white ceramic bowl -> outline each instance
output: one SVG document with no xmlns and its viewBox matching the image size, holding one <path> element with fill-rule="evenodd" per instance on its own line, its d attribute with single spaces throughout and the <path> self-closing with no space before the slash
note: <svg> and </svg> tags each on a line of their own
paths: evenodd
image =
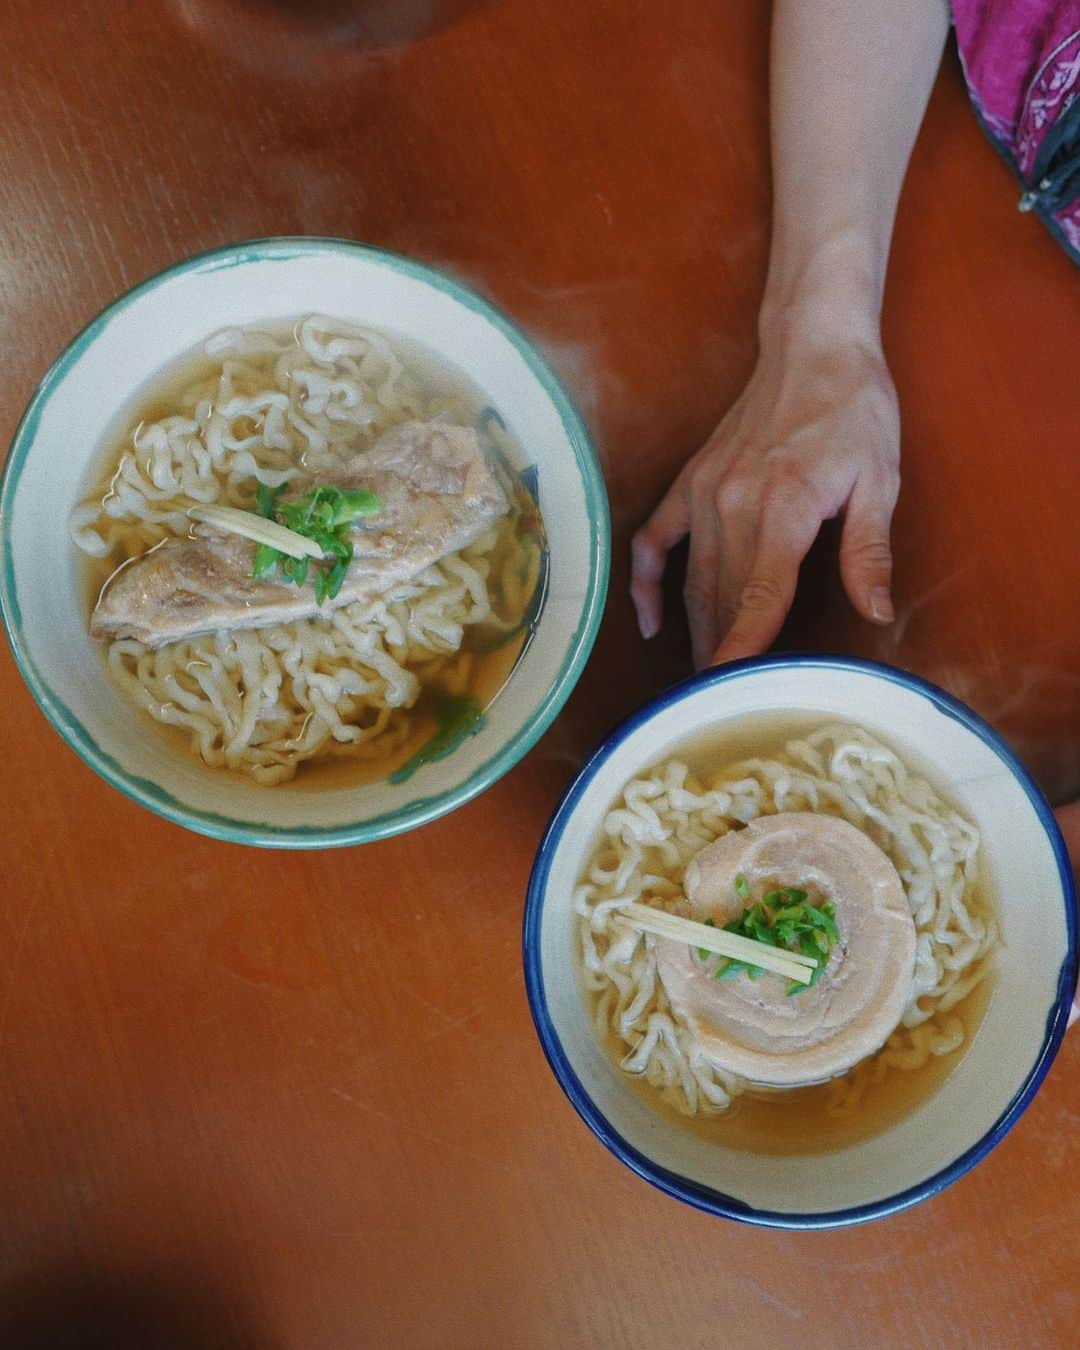
<svg viewBox="0 0 1080 1350">
<path fill-rule="evenodd" d="M 151 810 L 200 832 L 241 842 L 286 847 L 318 847 L 361 842 L 409 829 L 450 811 L 490 785 L 524 755 L 563 706 L 587 659 L 603 609 L 609 568 L 610 530 L 603 479 L 585 428 L 553 373 L 519 329 L 483 299 L 437 271 L 404 258 L 342 240 L 276 239 L 237 245 L 185 261 L 144 282 L 114 303 L 71 343 L 42 381 L 17 429 L 0 488 L 0 606 L 16 660 L 37 702 L 64 739 L 105 779 Z M 66 521 L 92 457 L 120 409 L 167 365 L 218 328 L 308 312 L 322 312 L 417 339 L 465 371 L 488 394 L 537 468 L 539 498 L 550 545 L 549 589 L 534 638 L 482 729 L 447 758 L 424 766 L 406 783 L 312 791 L 281 785 L 269 789 L 206 767 L 156 734 L 111 685 L 91 641 Z"/>
<path fill-rule="evenodd" d="M 604 1144 L 633 1170 L 669 1194 L 714 1214 L 770 1226 L 804 1228 L 844 1226 L 895 1212 L 938 1192 L 986 1155 L 1023 1113 L 1053 1060 L 1066 1026 L 1077 963 L 1075 888 L 1054 815 L 1030 778 L 988 726 L 943 691 L 898 670 L 842 658 L 782 657 L 745 662 L 703 673 L 661 696 L 621 726 L 589 760 L 561 803 L 541 846 L 529 888 L 524 927 L 524 957 L 529 1001 L 545 1053 L 571 1103 Z M 648 1106 L 613 1065 L 593 1035 L 577 973 L 577 938 L 571 896 L 605 813 L 631 776 L 668 755 L 678 743 L 727 721 L 770 710 L 819 713 L 857 723 L 880 736 L 934 776 L 980 827 L 1007 945 L 983 1022 L 958 1065 L 932 1097 L 880 1136 L 809 1160 L 734 1151 L 680 1129 Z"/>
</svg>

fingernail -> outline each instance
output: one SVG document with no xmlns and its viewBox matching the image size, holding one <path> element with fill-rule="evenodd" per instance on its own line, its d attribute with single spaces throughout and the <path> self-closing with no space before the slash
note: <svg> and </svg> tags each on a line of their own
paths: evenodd
<svg viewBox="0 0 1080 1350">
<path fill-rule="evenodd" d="M 659 625 L 654 615 L 641 615 L 639 618 L 639 629 L 643 639 L 648 640 L 652 638 L 658 633 Z"/>
<path fill-rule="evenodd" d="M 878 587 L 871 590 L 869 594 L 869 603 L 870 611 L 874 621 L 883 624 L 893 622 L 895 615 L 889 589 L 885 587 Z"/>
</svg>

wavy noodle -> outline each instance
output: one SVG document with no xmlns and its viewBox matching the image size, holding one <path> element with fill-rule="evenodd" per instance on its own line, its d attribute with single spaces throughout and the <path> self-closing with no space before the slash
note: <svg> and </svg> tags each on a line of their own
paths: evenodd
<svg viewBox="0 0 1080 1350">
<path fill-rule="evenodd" d="M 977 829 L 943 801 L 926 781 L 910 773 L 896 754 L 856 727 L 834 723 L 788 743 L 778 757 L 745 760 L 707 784 L 696 779 L 682 761 L 672 759 L 630 782 L 603 821 L 600 840 L 573 899 L 579 922 L 585 988 L 592 997 L 597 1036 L 620 1046 L 620 1067 L 653 1085 L 669 1105 L 686 1115 L 718 1113 L 750 1085 L 703 1057 L 693 1036 L 675 1017 L 658 973 L 653 939 L 611 922 L 620 907 L 633 900 L 676 908 L 686 868 L 694 854 L 720 836 L 760 816 L 791 810 L 837 814 L 867 833 L 893 860 L 909 901 L 917 931 L 915 983 L 900 1024 L 883 1049 L 829 1085 L 828 1112 L 841 1115 L 857 1110 L 867 1091 L 893 1070 L 920 1068 L 931 1056 L 952 1053 L 964 1042 L 963 1024 L 951 1011 L 989 972 L 1000 940 L 996 921 L 977 894 L 979 837 Z"/>
<path fill-rule="evenodd" d="M 413 731 L 410 713 L 424 682 L 435 680 L 448 692 L 465 692 L 473 657 L 460 649 L 469 624 L 501 624 L 488 598 L 489 581 L 514 595 L 521 564 L 495 527 L 467 549 L 454 553 L 377 601 L 347 605 L 320 617 L 267 628 L 202 635 L 153 650 L 130 638 L 110 642 L 107 666 L 116 684 L 156 721 L 185 731 L 192 748 L 207 764 L 242 772 L 267 785 L 289 780 L 305 760 L 336 754 L 377 761 L 402 749 Z M 204 343 L 207 371 L 169 399 L 168 412 L 138 424 L 110 462 L 107 478 L 73 510 L 68 527 L 78 548 L 101 563 L 103 577 L 124 561 L 141 555 L 165 537 L 188 532 L 187 508 L 196 502 L 252 507 L 257 482 L 276 487 L 298 476 L 330 472 L 401 420 L 442 416 L 470 422 L 472 411 L 456 393 L 428 391 L 378 332 L 312 315 L 299 321 L 291 331 L 228 328 Z"/>
</svg>

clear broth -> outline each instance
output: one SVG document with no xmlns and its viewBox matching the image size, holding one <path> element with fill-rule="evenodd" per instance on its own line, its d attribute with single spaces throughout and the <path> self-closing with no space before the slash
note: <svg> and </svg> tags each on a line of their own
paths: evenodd
<svg viewBox="0 0 1080 1350">
<path fill-rule="evenodd" d="M 750 1090 L 735 1098 L 727 1109 L 717 1114 L 686 1116 L 662 1098 L 660 1091 L 639 1077 L 619 1071 L 621 1077 L 648 1106 L 669 1121 L 698 1137 L 728 1148 L 765 1155 L 812 1156 L 843 1149 L 884 1132 L 928 1101 L 956 1068 L 971 1044 L 993 996 L 993 976 L 988 974 L 949 1014 L 961 1020 L 966 1038 L 955 1052 L 931 1057 L 920 1068 L 890 1070 L 880 1082 L 869 1084 L 859 1105 L 849 1113 L 837 1116 L 829 1111 L 829 1084 L 784 1090 Z M 617 1066 L 626 1049 L 613 1033 L 604 1047 Z"/>
<path fill-rule="evenodd" d="M 859 1105 L 848 1113 L 834 1114 L 829 1111 L 830 1084 L 788 1090 L 752 1089 L 737 1097 L 727 1109 L 715 1114 L 684 1115 L 663 1098 L 660 1090 L 641 1077 L 623 1072 L 619 1064 L 628 1049 L 613 1030 L 605 1037 L 604 1048 L 625 1083 L 658 1115 L 698 1137 L 728 1148 L 767 1155 L 812 1156 L 844 1148 L 880 1134 L 927 1102 L 955 1069 L 971 1045 L 993 996 L 994 976 L 991 970 L 965 998 L 948 1011 L 964 1025 L 964 1041 L 954 1052 L 930 1056 L 925 1064 L 913 1069 L 890 1069 L 880 1082 L 868 1084 Z M 729 770 L 746 758 L 775 756 L 789 739 L 800 737 L 825 724 L 844 720 L 831 714 L 771 712 L 738 719 L 671 747 L 656 763 L 678 757 L 698 776 Z M 954 805 L 939 778 L 920 759 L 892 745 L 889 737 L 867 726 L 869 733 L 895 751 L 908 767 L 926 779 L 947 804 Z M 995 908 L 984 869 L 976 889 L 981 903 L 987 909 Z M 581 989 L 591 1012 L 597 996 Z"/>
<path fill-rule="evenodd" d="M 492 596 L 498 618 L 512 628 L 500 642 L 484 624 L 466 626 L 460 651 L 446 662 L 433 662 L 435 673 L 413 666 L 422 687 L 411 710 L 409 735 L 391 750 L 377 757 L 366 757 L 330 741 L 318 754 L 299 763 L 295 777 L 280 786 L 296 789 L 359 786 L 382 780 L 406 763 L 427 741 L 438 727 L 436 704 L 447 691 L 473 698 L 486 713 L 504 688 L 535 635 L 545 596 L 548 560 L 546 534 L 536 500 L 521 476 L 527 462 L 520 444 L 498 414 L 495 429 L 487 418 L 480 436 L 511 500 L 511 512 L 498 523 L 500 537 L 493 556 L 504 556 L 512 566 L 514 549 L 521 553 L 521 567 L 536 570 L 536 587 L 525 593 L 519 612 L 510 612 Z M 206 356 L 201 347 L 173 361 L 119 413 L 92 464 L 79 500 L 106 495 L 122 455 L 130 449 L 133 435 L 141 423 L 156 421 L 176 411 L 185 393 L 215 377 L 220 363 Z M 475 382 L 413 340 L 407 340 L 388 330 L 380 330 L 428 398 L 444 400 L 453 421 L 474 426 L 491 404 Z M 89 616 L 109 579 L 126 563 L 146 550 L 131 550 L 96 559 L 74 549 L 80 584 Z M 140 709 L 139 714 L 169 743 L 198 759 L 185 728 L 162 723 Z M 290 319 L 252 324 L 260 331 L 289 336 L 298 320 Z M 536 558 L 526 558 L 526 548 L 536 549 Z M 101 643 L 103 661 L 109 648 Z"/>
</svg>

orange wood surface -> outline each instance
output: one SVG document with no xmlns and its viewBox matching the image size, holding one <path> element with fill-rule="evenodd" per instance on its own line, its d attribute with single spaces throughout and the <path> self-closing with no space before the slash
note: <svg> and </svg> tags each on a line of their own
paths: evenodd
<svg viewBox="0 0 1080 1350">
<path fill-rule="evenodd" d="M 373 1346 L 1066 1346 L 1079 1334 L 1080 1035 L 1071 1035 L 1034 1106 L 987 1162 L 936 1200 L 866 1229 L 810 1236 L 750 1230 L 692 1212 L 633 1178 L 580 1125 L 546 1068 L 527 1013 L 518 949 L 523 892 L 539 833 L 576 765 L 617 718 L 688 670 L 688 640 L 677 610 L 657 641 L 638 640 L 625 590 L 628 534 L 738 391 L 752 364 L 769 213 L 766 88 L 768 7 L 753 0 L 493 0 L 477 3 L 245 0 L 5 0 L 0 10 L 0 436 L 6 443 L 38 377 L 75 331 L 123 289 L 188 253 L 248 237 L 301 232 L 356 237 L 441 264 L 505 306 L 545 348 L 577 398 L 603 452 L 616 532 L 611 598 L 593 659 L 564 714 L 525 763 L 462 812 L 406 837 L 359 849 L 285 857 L 204 840 L 145 813 L 99 781 L 44 723 L 5 650 L 0 665 L 4 783 L 0 878 L 0 1346 L 246 1347 L 315 1350 Z M 1080 791 L 1077 272 L 1033 218 L 1015 212 L 1017 189 L 976 126 L 952 55 L 939 80 L 902 200 L 887 299 L 887 344 L 904 411 L 903 490 L 896 525 L 898 623 L 885 631 L 858 622 L 842 598 L 829 534 L 811 556 L 782 645 L 854 652 L 895 662 L 941 682 L 996 723 L 1058 799 Z"/>
</svg>

